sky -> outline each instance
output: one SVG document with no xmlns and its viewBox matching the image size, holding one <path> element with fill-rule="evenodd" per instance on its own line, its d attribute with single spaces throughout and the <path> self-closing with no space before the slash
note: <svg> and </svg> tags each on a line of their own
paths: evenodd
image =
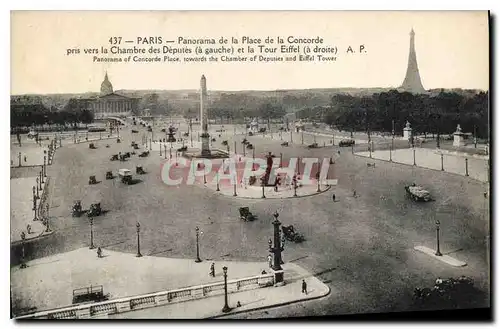
<svg viewBox="0 0 500 329">
<path fill-rule="evenodd" d="M 277 89 L 398 87 L 404 78 L 408 61 L 410 30 L 414 28 L 417 59 L 423 85 L 427 89 L 442 88 L 489 89 L 489 38 L 488 15 L 487 11 L 465 12 L 452 11 L 414 12 L 334 12 L 330 11 L 288 12 L 143 12 L 120 11 L 56 12 L 14 11 L 11 15 L 11 94 L 81 93 L 98 91 L 106 71 L 115 89 L 158 89 L 163 90 L 198 89 L 201 75 L 206 75 L 208 90 L 273 90 Z M 67 55 L 67 49 L 109 47 L 108 38 L 120 35 L 124 40 L 160 36 L 164 39 L 191 38 L 250 37 L 255 38 L 278 37 L 321 37 L 326 46 L 338 46 L 337 62 L 219 63 L 105 63 L 92 61 L 92 55 Z M 350 46 L 357 51 L 362 44 L 366 52 L 359 54 L 346 54 L 345 49 Z"/>
</svg>

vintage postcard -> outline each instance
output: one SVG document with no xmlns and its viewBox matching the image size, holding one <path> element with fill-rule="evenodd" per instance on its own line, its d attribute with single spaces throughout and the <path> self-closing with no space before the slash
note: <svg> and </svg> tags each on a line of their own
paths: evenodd
<svg viewBox="0 0 500 329">
<path fill-rule="evenodd" d="M 243 319 L 382 314 L 411 314 L 416 311 L 490 309 L 490 223 L 489 12 L 485 11 L 272 11 L 12 11 L 11 20 L 10 181 L 11 318 L 20 319 Z"/>
</svg>

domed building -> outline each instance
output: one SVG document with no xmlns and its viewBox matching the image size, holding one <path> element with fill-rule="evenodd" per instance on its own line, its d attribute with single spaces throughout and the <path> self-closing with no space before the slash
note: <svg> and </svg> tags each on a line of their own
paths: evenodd
<svg viewBox="0 0 500 329">
<path fill-rule="evenodd" d="M 101 95 L 105 95 L 112 94 L 113 92 L 113 87 L 108 77 L 107 72 L 106 73 L 103 81 L 101 84 Z"/>
<path fill-rule="evenodd" d="M 109 117 L 125 117 L 133 115 L 137 110 L 139 102 L 139 98 L 134 98 L 121 95 L 118 94 L 113 91 L 113 87 L 106 72 L 104 79 L 101 84 L 100 96 L 88 98 L 81 98 L 76 100 L 80 103 L 80 108 L 85 108 L 91 110 L 94 114 L 94 119 L 103 119 Z"/>
</svg>

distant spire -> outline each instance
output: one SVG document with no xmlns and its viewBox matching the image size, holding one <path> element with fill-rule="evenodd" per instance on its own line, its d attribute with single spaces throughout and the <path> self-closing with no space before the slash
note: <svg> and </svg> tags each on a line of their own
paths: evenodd
<svg viewBox="0 0 500 329">
<path fill-rule="evenodd" d="M 417 62 L 415 47 L 414 39 L 415 33 L 412 27 L 410 34 L 410 47 L 409 52 L 408 65 L 406 75 L 401 87 L 405 91 L 416 93 L 424 93 L 425 90 L 422 84 Z"/>
</svg>

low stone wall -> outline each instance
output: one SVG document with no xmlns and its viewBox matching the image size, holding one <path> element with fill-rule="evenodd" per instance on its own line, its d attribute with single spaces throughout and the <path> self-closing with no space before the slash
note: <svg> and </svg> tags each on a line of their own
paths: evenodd
<svg viewBox="0 0 500 329">
<path fill-rule="evenodd" d="M 128 297 L 109 301 L 72 306 L 58 309 L 43 311 L 18 317 L 16 319 L 84 319 L 104 317 L 112 314 L 125 312 L 164 305 L 220 295 L 224 294 L 224 281 L 210 284 L 153 293 L 137 296 Z M 233 293 L 242 291 L 267 287 L 274 285 L 274 273 L 227 281 L 228 293 Z"/>
</svg>

